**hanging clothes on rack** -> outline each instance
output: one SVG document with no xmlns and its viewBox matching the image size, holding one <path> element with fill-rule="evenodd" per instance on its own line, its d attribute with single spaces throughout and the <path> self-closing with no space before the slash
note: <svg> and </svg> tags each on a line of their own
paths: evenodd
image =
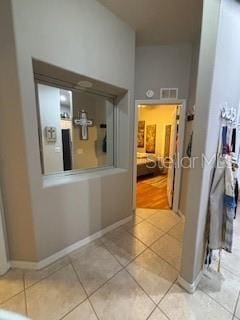
<svg viewBox="0 0 240 320">
<path fill-rule="evenodd" d="M 234 219 L 236 219 L 237 211 L 237 205 L 239 197 L 239 189 L 238 180 L 236 176 L 235 178 L 235 203 L 236 201 L 235 214 Z"/>
<path fill-rule="evenodd" d="M 208 246 L 209 250 L 214 250 L 222 248 L 223 238 L 222 239 L 223 233 L 224 209 L 224 202 L 223 202 L 225 187 L 225 162 L 223 158 L 218 158 L 216 165 L 214 169 L 212 182 L 209 200 L 208 221 L 209 225 Z"/>
<path fill-rule="evenodd" d="M 236 129 L 235 127 L 232 131 L 232 135 L 231 146 L 232 152 L 235 152 L 236 150 Z"/>
<path fill-rule="evenodd" d="M 207 236 L 207 247 L 205 264 L 209 265 L 212 261 L 212 254 L 213 250 L 217 250 L 221 251 L 223 249 L 228 252 L 232 252 L 233 227 L 237 204 L 236 199 L 236 180 L 233 172 L 232 157 L 231 155 L 232 149 L 235 149 L 236 139 L 236 130 L 232 127 L 232 119 L 228 124 L 227 120 L 224 125 L 221 126 L 219 137 L 218 151 L 214 170 L 212 178 L 212 182 L 210 190 L 208 211 Z M 219 268 L 220 270 L 220 263 Z"/>
<path fill-rule="evenodd" d="M 235 199 L 235 184 L 233 172 L 232 167 L 231 157 L 230 156 L 226 156 L 225 160 L 226 164 L 225 171 L 225 183 L 224 204 L 224 213 L 223 234 L 224 235 L 223 240 L 224 240 L 223 247 L 227 252 L 232 252 L 233 227 L 233 220 L 234 222 L 236 204 Z"/>
</svg>

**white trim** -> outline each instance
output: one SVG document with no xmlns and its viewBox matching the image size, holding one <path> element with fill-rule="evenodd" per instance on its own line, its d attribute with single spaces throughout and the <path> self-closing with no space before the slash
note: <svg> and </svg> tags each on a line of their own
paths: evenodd
<svg viewBox="0 0 240 320">
<path fill-rule="evenodd" d="M 198 286 L 201 280 L 203 273 L 202 271 L 201 271 L 193 283 L 190 283 L 188 282 L 179 275 L 178 278 L 178 284 L 189 293 L 192 294 L 194 293 Z"/>
<path fill-rule="evenodd" d="M 128 222 L 132 219 L 132 215 L 119 221 L 97 232 L 92 235 L 73 244 L 54 254 L 38 262 L 18 261 L 11 261 L 11 267 L 14 268 L 24 269 L 37 270 L 41 269 L 49 265 L 77 249 L 78 249 L 87 244 L 101 237 L 107 233 L 115 229 Z"/>
<path fill-rule="evenodd" d="M 10 267 L 13 268 L 21 269 L 32 270 L 39 270 L 40 268 L 38 264 L 38 262 L 21 261 L 17 260 L 11 260 L 10 263 Z"/>
<path fill-rule="evenodd" d="M 170 99 L 172 100 L 162 99 L 157 100 L 155 99 L 150 99 L 148 100 L 135 100 L 135 108 L 134 137 L 134 142 L 133 153 L 134 151 L 133 160 L 133 210 L 137 209 L 136 208 L 136 188 L 137 170 L 136 166 L 137 160 L 137 138 L 138 116 L 138 105 L 179 105 L 181 106 L 180 110 L 179 131 L 178 130 L 180 144 L 179 145 L 179 159 L 181 159 L 184 153 L 184 135 L 185 131 L 186 111 L 186 99 Z M 172 209 L 174 212 L 178 212 L 179 206 L 180 191 L 181 183 L 182 168 L 177 165 L 176 170 L 174 184 L 174 189 L 175 191 L 173 197 L 173 205 Z"/>
<path fill-rule="evenodd" d="M 178 214 L 183 218 L 185 218 L 185 216 L 181 210 L 179 208 L 178 210 Z"/>
<path fill-rule="evenodd" d="M 79 174 L 74 173 L 67 175 L 63 175 L 59 174 L 58 176 L 56 175 L 52 175 L 44 176 L 43 179 L 43 188 L 47 188 L 60 185 L 79 182 L 79 181 L 83 181 L 101 177 L 125 172 L 128 170 L 124 169 L 111 167 L 107 167 L 93 171 L 95 169 L 92 169 L 92 172 L 88 172 Z"/>
<path fill-rule="evenodd" d="M 6 262 L 6 264 L 2 267 L 1 265 L 0 270 L 0 276 L 5 274 L 10 268 L 11 266 L 10 262 Z"/>
<path fill-rule="evenodd" d="M 10 267 L 10 265 L 7 258 L 7 254 L 6 237 L 4 225 L 4 211 L 2 199 L 1 190 L 0 191 L 0 275 L 2 275 L 7 272 Z"/>
</svg>

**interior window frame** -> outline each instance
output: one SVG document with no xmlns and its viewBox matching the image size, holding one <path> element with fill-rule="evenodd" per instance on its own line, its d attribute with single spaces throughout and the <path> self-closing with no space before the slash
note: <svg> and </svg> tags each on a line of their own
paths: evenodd
<svg viewBox="0 0 240 320">
<path fill-rule="evenodd" d="M 83 175 L 83 174 L 95 172 L 117 168 L 117 158 L 116 153 L 117 149 L 116 145 L 117 141 L 117 128 L 118 110 L 116 101 L 117 97 L 113 95 L 95 92 L 89 89 L 83 89 L 77 88 L 79 89 L 69 87 L 64 85 L 59 85 L 53 82 L 44 80 L 34 79 L 35 91 L 36 109 L 37 115 L 38 137 L 39 149 L 41 168 L 41 173 L 43 178 L 54 177 L 60 177 L 76 175 Z M 100 166 L 101 167 L 84 168 L 62 171 L 45 174 L 43 154 L 43 147 L 42 130 L 43 130 L 41 121 L 40 112 L 39 99 L 38 88 L 38 84 L 40 84 L 56 88 L 73 92 L 73 91 L 80 92 L 86 92 L 92 94 L 98 95 L 107 98 L 111 98 L 113 102 L 113 138 L 112 165 Z"/>
</svg>

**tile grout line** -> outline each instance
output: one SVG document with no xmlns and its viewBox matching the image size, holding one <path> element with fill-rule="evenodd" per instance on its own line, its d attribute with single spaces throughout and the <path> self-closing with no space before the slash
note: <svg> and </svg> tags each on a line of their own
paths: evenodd
<svg viewBox="0 0 240 320">
<path fill-rule="evenodd" d="M 0 303 L 0 306 L 3 305 L 11 300 L 17 296 L 21 294 L 24 294 L 26 307 L 25 305 L 26 313 L 26 314 L 28 317 L 27 302 L 26 292 L 31 288 L 38 284 L 44 280 L 48 279 L 51 276 L 57 272 L 70 265 L 71 263 L 71 261 L 69 255 L 67 255 L 62 258 L 67 257 L 69 258 L 69 260 L 67 264 L 60 267 L 56 270 L 52 272 L 46 276 L 37 281 L 33 284 L 27 287 L 26 288 L 25 279 L 25 274 L 26 270 L 23 270 L 23 290 L 20 291 L 15 294 L 9 298 L 8 298 Z M 49 265 L 49 266 L 55 263 L 55 262 Z M 20 270 L 22 269 L 18 269 L 16 270 Z M 61 257 L 59 260 L 62 259 Z M 56 263 L 58 261 L 57 259 Z M 33 271 L 37 271 L 35 270 L 34 270 Z M 41 268 L 40 270 L 42 270 Z M 31 271 L 33 270 L 29 270 Z"/>
<path fill-rule="evenodd" d="M 236 313 L 239 301 L 240 301 L 240 292 L 239 292 L 237 300 L 235 306 L 233 316 L 233 320 L 235 316 L 237 319 L 238 317 L 236 315 Z"/>
<path fill-rule="evenodd" d="M 85 292 L 87 296 L 87 299 L 84 299 L 89 301 L 95 313 L 97 313 L 96 312 L 93 305 L 92 304 L 90 299 L 88 299 L 92 296 L 104 286 L 109 282 L 122 271 L 125 270 L 133 280 L 143 291 L 147 296 L 154 304 L 157 307 L 153 309 L 155 310 L 157 308 L 158 304 L 159 303 L 154 302 L 154 301 L 145 290 L 137 281 L 129 272 L 127 269 L 128 266 L 138 257 L 149 248 L 146 247 L 142 252 L 137 255 L 134 259 L 130 261 L 127 265 L 123 266 L 121 265 L 122 268 L 111 277 L 108 279 L 100 286 L 90 294 L 88 295 L 83 285 L 80 280 L 78 275 L 72 263 L 71 264 L 75 272 L 80 283 L 84 289 Z M 116 259 L 108 249 L 107 246 L 106 248 L 112 256 Z M 169 289 L 172 287 L 176 280 L 171 285 Z M 168 289 L 166 293 L 169 291 Z M 82 301 L 80 304 L 83 303 Z M 121 263 L 118 261 L 117 261 L 117 262 Z M 66 316 L 65 314 L 64 318 Z M 160 303 L 161 299 L 159 302 Z M 97 318 L 99 319 L 98 316 Z"/>
<path fill-rule="evenodd" d="M 170 229 L 167 231 L 167 234 L 172 237 L 176 240 L 180 242 L 181 243 L 183 242 L 181 241 L 169 233 L 169 232 L 182 223 L 184 221 L 180 221 Z M 184 223 L 185 225 L 185 222 Z"/>
<path fill-rule="evenodd" d="M 152 302 L 156 307 L 158 305 L 145 290 L 137 281 L 127 269 L 126 267 L 125 270 L 132 279 L 137 285 L 137 286 L 141 288 L 142 290 L 146 295 Z"/>
<path fill-rule="evenodd" d="M 169 262 L 166 260 L 156 252 L 150 247 L 148 249 L 155 254 L 162 260 L 170 266 L 179 274 L 180 272 L 181 271 L 177 269 L 176 266 L 174 266 Z"/>
<path fill-rule="evenodd" d="M 171 319 L 170 319 L 168 315 L 158 306 L 158 308 L 163 314 L 166 318 L 168 320 L 173 320 Z"/>
<path fill-rule="evenodd" d="M 147 320 L 151 319 L 150 318 L 153 314 L 158 308 L 157 304 L 155 307 L 146 319 Z"/>
<path fill-rule="evenodd" d="M 103 283 L 96 289 L 90 294 L 89 293 L 88 298 L 92 297 L 96 292 L 104 286 L 116 276 L 122 271 L 124 270 L 124 267 L 123 267 L 113 275 Z"/>
<path fill-rule="evenodd" d="M 156 210 L 158 211 L 157 212 L 150 214 L 150 216 L 146 218 L 144 218 L 136 213 L 136 212 L 133 214 L 139 217 L 144 220 L 146 220 L 151 217 L 157 214 L 159 210 L 160 212 L 161 209 L 158 210 L 159 209 L 149 209 L 152 210 Z M 148 210 L 147 208 L 138 208 L 135 210 L 139 209 L 143 209 Z"/>
<path fill-rule="evenodd" d="M 155 310 L 157 308 L 158 304 L 154 302 L 154 301 L 145 290 L 129 272 L 127 269 L 127 267 L 141 255 L 148 249 L 150 248 L 148 247 L 143 243 L 146 248 L 142 251 L 136 256 L 132 259 L 125 265 L 122 265 L 120 261 L 115 257 L 105 244 L 105 243 L 100 240 L 102 238 L 98 239 L 101 241 L 103 245 L 115 260 L 120 264 L 121 268 L 120 270 L 113 275 L 108 279 L 100 286 L 89 295 L 87 293 L 87 296 L 90 303 L 90 299 L 89 298 L 95 294 L 98 291 L 109 282 L 122 271 L 125 270 L 130 276 L 133 280 L 143 291 L 147 296 L 154 304 L 157 307 L 153 309 Z M 170 287 L 170 289 L 175 282 L 174 280 L 174 282 Z M 80 282 L 82 286 L 84 285 Z M 124 230 L 126 231 L 125 228 Z M 130 235 L 132 236 L 131 233 Z M 136 239 L 138 240 L 137 237 Z M 163 258 L 162 260 L 164 261 Z M 91 305 L 93 308 L 92 304 Z M 74 269 L 75 271 L 75 268 Z"/>
<path fill-rule="evenodd" d="M 69 258 L 69 262 L 64 265 L 60 267 L 56 270 L 48 275 L 44 277 L 40 280 L 33 284 L 28 287 L 25 286 L 25 278 L 23 281 L 24 286 L 24 290 L 19 292 L 5 301 L 1 302 L 1 304 L 3 304 L 7 302 L 16 296 L 22 293 L 24 293 L 25 299 L 25 305 L 26 313 L 28 313 L 27 308 L 27 306 L 26 291 L 32 287 L 36 285 L 45 279 L 49 278 L 50 276 L 59 271 L 65 267 L 69 265 L 71 265 L 80 283 L 83 288 L 86 295 L 86 299 L 85 299 L 72 310 L 69 313 L 71 312 L 81 304 L 87 300 L 88 300 L 94 311 L 96 313 L 91 303 L 89 298 L 119 273 L 125 269 L 130 275 L 137 284 L 147 295 L 156 306 L 156 304 L 145 291 L 132 275 L 128 272 L 126 268 L 148 249 L 149 249 L 155 254 L 162 260 L 177 271 L 179 274 L 179 270 L 178 270 L 167 261 L 156 253 L 156 252 L 152 250 L 150 246 L 151 246 L 161 238 L 165 235 L 169 233 L 165 231 L 156 227 L 151 223 L 147 220 L 151 217 L 144 219 L 140 217 L 143 220 L 140 222 L 135 224 L 133 227 L 140 223 L 144 222 L 144 221 L 149 223 L 158 230 L 165 232 L 160 237 L 149 246 L 136 237 L 131 233 L 123 226 L 119 227 L 120 228 L 124 227 L 123 228 L 129 235 L 136 239 L 140 242 L 145 246 L 145 249 L 142 251 L 132 259 L 125 265 L 122 265 L 122 264 L 113 254 L 101 239 L 102 238 L 99 239 L 103 245 L 115 260 L 120 264 L 121 268 L 120 270 L 102 284 L 102 285 L 89 295 L 87 293 L 77 274 L 72 261 L 71 257 L 68 255 L 64 256 Z M 176 223 L 169 231 L 173 228 L 180 223 Z M 157 214 L 157 212 L 150 216 L 152 217 Z M 62 319 L 68 314 L 67 312 L 61 320 Z M 118 229 L 117 227 L 116 229 L 112 231 L 114 231 Z M 92 243 L 95 241 L 93 239 Z M 51 265 L 55 263 L 55 262 L 51 264 Z"/>
<path fill-rule="evenodd" d="M 48 278 L 57 272 L 68 266 L 70 263 L 70 258 L 68 254 L 66 254 L 66 255 L 52 263 L 50 265 L 38 270 L 29 270 L 30 272 L 32 271 L 34 272 L 44 270 L 46 268 L 47 268 L 56 263 L 62 259 L 68 257 L 68 261 L 65 265 L 61 266 L 54 271 L 45 276 L 44 276 L 39 280 L 38 280 L 32 284 L 26 287 L 26 291 L 39 283 L 44 280 Z M 25 270 L 24 274 L 26 272 Z"/>
<path fill-rule="evenodd" d="M 147 296 L 155 305 L 157 307 L 155 307 L 147 318 L 146 320 L 149 319 L 149 318 L 156 309 L 159 308 L 159 305 L 161 302 L 165 297 L 174 285 L 175 284 L 177 279 L 175 279 L 168 289 L 164 294 L 160 300 L 156 303 L 151 297 L 145 290 L 141 285 L 132 275 L 128 270 L 127 268 L 129 264 L 124 268 L 126 271 L 134 281 L 143 291 Z M 146 248 L 147 249 L 143 251 L 145 251 L 148 249 Z"/>
<path fill-rule="evenodd" d="M 236 277 L 238 277 L 239 279 L 240 275 L 236 273 L 231 270 L 226 266 L 221 265 L 221 269 L 223 269 L 230 273 Z"/>
<path fill-rule="evenodd" d="M 157 255 L 158 257 L 159 258 L 169 265 L 173 268 L 179 273 L 180 272 L 176 267 L 171 264 L 166 260 L 162 257 L 156 252 L 151 248 L 154 244 L 167 234 L 167 233 L 161 236 L 149 246 L 144 243 L 133 235 L 131 234 L 129 235 L 131 235 L 139 241 L 146 246 L 146 248 L 142 253 L 148 249 L 153 253 Z M 134 258 L 133 259 L 130 263 L 132 263 L 140 254 L 141 256 L 141 253 Z"/>
<path fill-rule="evenodd" d="M 127 264 L 123 265 L 121 261 L 117 259 L 111 251 L 105 244 L 103 241 L 103 243 L 105 247 L 108 251 L 117 261 L 122 267 L 123 269 L 127 266 L 132 262 L 145 251 L 147 251 L 145 250 L 149 248 L 143 243 L 144 242 L 138 240 L 138 239 L 134 237 L 130 234 L 129 235 L 131 236 L 137 240 L 137 241 L 141 242 L 144 246 L 145 247 L 144 250 L 143 250 L 138 254 L 127 262 Z"/>
<path fill-rule="evenodd" d="M 154 310 L 157 308 L 157 304 L 156 304 L 148 294 L 136 280 L 128 271 L 127 268 L 132 262 L 144 252 L 149 248 L 146 247 L 142 252 L 137 255 L 134 259 L 130 261 L 127 265 L 123 266 L 120 264 L 122 268 L 110 278 L 107 280 L 99 287 L 89 295 L 87 295 L 87 298 L 91 305 L 95 313 L 97 313 L 96 312 L 93 305 L 92 304 L 90 298 L 98 291 L 109 282 L 116 276 L 121 272 L 124 270 L 125 271 L 126 271 L 133 280 L 137 285 L 137 286 L 141 288 L 146 295 L 153 303 L 156 307 L 156 308 L 152 309 Z M 107 247 L 106 248 L 111 255 L 113 256 L 113 255 L 109 250 Z M 81 282 L 80 282 L 82 286 L 83 286 Z M 120 262 L 118 261 L 117 261 L 118 263 Z M 115 256 L 114 258 L 116 259 Z M 99 319 L 98 316 L 97 318 Z M 75 272 L 76 274 L 76 271 Z M 79 277 L 78 278 L 79 280 Z"/>
<path fill-rule="evenodd" d="M 175 280 L 166 292 L 165 294 L 162 298 L 158 304 L 158 308 L 165 316 L 168 320 L 170 320 L 169 316 L 165 313 L 160 306 L 161 303 L 165 298 L 174 286 L 174 285 L 178 285 L 177 283 L 177 279 L 175 279 Z"/>
<path fill-rule="evenodd" d="M 76 309 L 83 303 L 87 301 L 88 300 L 87 295 L 85 289 L 82 285 L 77 274 L 76 273 L 76 272 L 71 262 L 67 265 L 70 266 L 71 266 L 75 275 L 76 275 L 78 281 L 82 287 L 83 290 L 86 296 L 84 299 L 70 310 L 63 315 L 59 320 L 62 320 L 63 319 Z"/>
<path fill-rule="evenodd" d="M 114 256 L 114 257 L 121 266 L 122 268 L 122 270 L 128 266 L 138 257 L 148 249 L 148 247 L 146 247 L 146 244 L 144 249 L 145 250 L 143 250 L 129 261 L 128 262 L 127 264 L 123 265 L 113 254 L 106 246 L 106 248 L 111 255 Z"/>
<path fill-rule="evenodd" d="M 25 312 L 26 316 L 28 316 L 28 312 L 27 301 L 26 289 L 25 278 L 25 273 L 23 272 L 22 276 L 23 280 L 24 294 L 25 308 Z"/>
<path fill-rule="evenodd" d="M 146 218 L 148 219 L 144 220 L 144 222 L 147 222 L 157 229 L 165 233 L 165 235 L 169 235 L 170 236 L 174 239 L 181 243 L 183 242 L 181 241 L 180 241 L 170 234 L 169 233 L 171 230 L 181 223 L 182 223 L 182 221 L 179 221 L 171 227 L 170 228 L 170 229 L 166 231 L 166 230 L 161 229 L 161 227 L 158 227 L 154 225 L 151 221 L 149 221 L 147 220 L 151 218 Z M 179 219 L 181 220 L 181 218 Z"/>
<path fill-rule="evenodd" d="M 170 263 L 160 256 L 148 246 L 135 236 L 128 231 L 125 227 L 124 230 L 130 234 L 134 238 L 143 243 L 146 248 L 140 253 L 131 260 L 127 265 L 123 266 L 116 258 L 104 243 L 101 241 L 103 245 L 115 260 L 120 264 L 122 268 L 111 277 L 92 293 L 88 295 L 77 274 L 76 275 L 86 294 L 86 299 L 85 299 L 73 309 L 64 315 L 62 319 L 63 319 L 80 305 L 86 301 L 88 301 L 97 317 L 99 319 L 95 311 L 89 298 L 100 289 L 109 281 L 113 278 L 119 273 L 125 269 L 126 271 L 137 284 L 151 300 L 156 306 L 148 317 L 147 320 L 158 307 L 161 311 L 165 314 L 161 309 L 159 305 L 166 296 L 176 282 L 176 279 L 161 299 L 157 305 L 140 285 L 134 277 L 130 274 L 126 268 L 148 249 L 149 249 L 161 259 L 172 267 L 176 270 Z M 68 265 L 71 265 L 76 273 L 76 271 L 73 265 L 73 262 L 69 256 L 69 263 L 61 267 L 27 288 L 26 289 L 24 275 L 23 276 L 23 282 L 24 290 L 19 292 L 10 298 L 0 304 L 3 304 L 18 295 L 24 292 L 25 298 L 25 308 L 27 313 L 27 309 L 26 290 L 28 289 L 57 272 Z M 240 293 L 238 296 L 234 311 L 234 313 L 231 312 L 213 298 L 203 290 L 199 289 L 200 290 L 219 305 L 225 309 L 225 310 L 231 314 L 233 314 L 233 319 L 236 312 L 237 305 L 240 298 Z M 165 235 L 167 234 L 172 237 L 179 242 L 181 242 L 172 236 L 167 233 L 181 222 L 175 225 L 167 232 L 166 232 L 155 241 L 151 245 L 151 246 Z M 238 276 L 226 268 L 222 267 L 235 276 Z M 136 225 L 142 222 L 147 221 L 146 219 L 134 225 Z M 151 224 L 153 227 L 155 225 Z M 176 271 L 179 272 L 179 270 Z M 96 240 L 92 241 L 93 242 Z"/>
<path fill-rule="evenodd" d="M 161 303 L 165 298 L 169 292 L 170 292 L 174 285 L 177 285 L 177 277 L 173 282 L 169 288 L 160 300 L 158 304 L 159 309 L 160 307 L 159 306 Z"/>
<path fill-rule="evenodd" d="M 158 309 L 165 315 L 168 320 L 170 320 L 170 319 L 160 307 L 159 304 L 160 306 L 160 304 L 170 291 L 172 288 L 176 283 L 177 279 L 175 279 L 168 289 L 160 300 L 156 305 L 156 307 L 149 316 L 146 320 L 148 320 L 154 312 L 155 311 Z"/>
<path fill-rule="evenodd" d="M 79 306 L 89 300 L 88 299 L 86 296 L 86 298 L 75 306 L 73 307 L 75 308 L 73 308 L 64 314 L 61 318 L 55 320 L 63 320 L 70 314 L 78 308 Z"/>
<path fill-rule="evenodd" d="M 178 272 L 180 271 L 178 270 L 167 261 L 156 253 L 156 252 L 152 250 L 151 246 L 153 245 L 164 236 L 169 232 L 166 232 L 157 228 L 157 229 L 165 233 L 162 235 L 157 239 L 150 245 L 145 244 L 142 240 L 139 239 L 129 231 L 124 226 L 120 226 L 120 227 L 112 231 L 114 231 L 123 227 L 126 232 L 134 238 L 136 239 L 143 244 L 146 248 L 140 253 L 132 259 L 129 261 L 127 265 L 122 265 L 122 264 L 112 253 L 101 239 L 102 238 L 97 239 L 102 242 L 101 243 L 108 251 L 115 260 L 120 264 L 122 268 L 120 271 L 126 267 L 131 263 L 144 252 L 148 249 L 149 249 L 154 253 L 161 259 L 167 263 L 172 267 Z M 58 268 L 54 271 L 45 276 L 31 285 L 26 287 L 25 282 L 25 271 L 23 271 L 23 281 L 24 289 L 15 294 L 9 298 L 1 302 L 0 305 L 2 305 L 6 303 L 18 295 L 22 293 L 26 296 L 26 291 L 34 286 L 38 284 L 42 281 L 48 278 L 57 272 L 61 270 L 71 264 L 72 264 L 72 261 L 69 255 L 67 255 L 62 258 L 66 257 L 70 258 L 69 259 L 68 263 Z M 58 261 L 62 259 L 61 257 L 60 259 L 46 267 L 46 268 L 52 265 Z M 142 222 L 147 220 L 149 218 L 146 218 L 146 219 L 138 223 L 138 224 Z M 97 240 L 93 240 L 93 241 L 89 243 L 93 243 Z M 151 225 L 154 227 L 152 223 Z"/>
<path fill-rule="evenodd" d="M 123 227 L 125 226 L 122 226 L 118 228 L 124 228 L 125 231 L 131 236 L 136 239 L 143 244 L 146 248 L 140 253 L 132 259 L 131 260 L 126 266 L 122 265 L 122 263 L 118 260 L 117 260 L 123 267 L 124 268 L 126 267 L 134 261 L 144 252 L 148 249 L 153 253 L 155 254 L 162 260 L 170 266 L 179 274 L 180 271 L 174 266 L 158 254 L 158 253 L 154 251 L 151 247 L 152 246 L 164 236 L 168 233 L 167 232 L 165 233 L 161 236 L 149 246 L 147 245 L 143 242 L 137 238 L 132 234 Z M 113 255 L 113 254 L 103 242 L 103 243 L 108 251 Z M 170 237 L 177 241 L 176 239 L 171 236 Z M 182 245 L 182 243 L 178 241 L 181 245 Z M 102 238 L 98 239 L 101 240 L 101 239 Z M 115 259 L 117 259 L 116 256 Z"/>
<path fill-rule="evenodd" d="M 203 290 L 199 288 L 196 289 L 200 291 L 203 293 L 216 303 L 220 306 L 226 311 L 232 315 L 234 315 L 232 311 L 228 311 L 230 310 L 228 309 L 214 298 L 206 292 Z"/>
<path fill-rule="evenodd" d="M 154 225 L 154 223 L 148 220 L 152 217 L 148 218 L 145 220 L 143 221 L 147 222 L 157 229 L 166 233 L 171 229 L 177 224 L 178 224 L 178 222 L 167 231 L 162 229 L 161 227 Z"/>
<path fill-rule="evenodd" d="M 151 225 L 152 226 L 158 230 L 163 232 L 163 233 L 160 237 L 155 240 L 149 245 L 148 245 L 142 241 L 142 240 L 138 238 L 132 233 L 127 229 L 129 228 L 124 227 L 124 225 L 119 228 L 123 227 L 125 231 L 126 231 L 132 236 L 142 243 L 143 244 L 148 248 L 150 248 L 152 246 L 163 237 L 167 235 L 177 241 L 182 247 L 182 241 L 180 241 L 173 236 L 169 234 L 170 231 L 179 224 L 182 222 L 179 222 L 173 226 L 167 231 L 165 231 L 162 229 L 156 227 L 146 219 L 146 220 L 143 221 L 150 223 Z M 141 222 L 136 225 L 143 223 Z M 132 226 L 134 227 L 137 225 Z"/>
<path fill-rule="evenodd" d="M 143 244 L 148 248 L 158 241 L 158 240 L 167 234 L 168 233 L 164 233 L 155 240 L 149 245 L 143 242 L 144 241 L 138 238 L 136 238 L 138 237 L 129 231 L 130 230 L 125 229 L 126 233 L 127 232 L 133 237 L 139 241 Z M 159 228 L 158 230 L 160 231 Z"/>
<path fill-rule="evenodd" d="M 43 277 L 39 280 L 32 284 L 27 287 L 26 287 L 24 278 L 24 289 L 15 294 L 9 298 L 5 300 L 3 300 L 0 304 L 1 305 L 7 302 L 19 294 L 24 292 L 24 290 L 27 290 L 32 287 L 39 283 L 45 279 L 49 278 L 50 276 L 59 271 L 70 264 L 71 264 L 72 261 L 70 256 L 68 255 L 70 254 L 66 254 L 66 255 L 52 263 L 44 268 L 37 270 L 30 270 L 30 272 L 33 271 L 39 271 L 49 267 L 64 258 L 68 257 L 69 261 L 65 265 L 61 266 L 46 276 Z M 150 245 L 146 245 L 143 241 L 139 239 L 125 228 L 124 225 L 121 226 L 117 228 L 110 232 L 116 231 L 118 229 L 122 228 L 126 231 L 133 237 L 142 243 L 145 247 L 149 248 L 157 241 L 163 236 L 169 233 L 165 231 L 156 227 L 148 221 L 147 222 L 149 223 L 154 227 L 159 230 L 165 233 L 161 236 Z M 101 241 L 101 238 L 98 239 L 111 254 L 117 262 L 121 264 L 124 267 L 109 250 L 106 246 L 104 242 Z M 149 217 L 144 219 L 145 218 L 139 217 L 143 220 L 133 225 L 135 226 L 147 220 L 154 215 L 155 215 L 159 212 L 155 213 Z M 89 244 L 95 242 L 97 240 L 92 240 Z M 23 276 L 25 276 L 25 274 L 26 270 L 23 270 Z M 22 269 L 18 269 L 16 270 L 20 270 Z M 161 210 L 160 208 L 158 211 Z M 78 248 L 76 251 L 79 250 Z M 133 259 L 134 260 L 137 256 Z"/>
<path fill-rule="evenodd" d="M 72 260 L 68 253 L 66 255 L 47 266 L 41 269 L 37 270 L 27 270 L 15 268 L 11 270 L 17 269 L 15 270 L 22 270 L 23 274 L 23 290 L 19 291 L 10 297 L 5 300 L 3 300 L 0 302 L 0 306 L 8 302 L 12 299 L 28 290 L 38 284 L 44 280 L 49 278 L 51 276 L 57 272 L 70 265 L 72 265 Z M 49 267 L 62 259 L 66 258 L 67 257 L 68 258 L 68 262 L 64 265 L 61 266 L 52 272 L 51 271 L 48 275 L 44 276 L 39 280 L 28 286 L 26 286 L 25 281 L 25 272 L 28 271 L 32 272 L 44 270 L 44 269 Z M 101 243 L 108 251 L 111 255 L 121 266 L 122 267 L 120 271 L 124 268 L 124 267 L 109 250 L 101 240 L 100 239 L 102 238 L 99 238 L 99 239 L 91 241 L 90 243 L 85 245 L 86 246 L 98 240 L 99 241 L 101 241 Z M 121 226 L 114 230 L 112 231 L 118 230 L 116 229 L 121 228 Z M 78 251 L 80 249 L 78 249 L 74 251 Z"/>
<path fill-rule="evenodd" d="M 24 293 L 24 289 L 20 291 L 9 298 L 8 298 L 5 300 L 1 301 L 0 306 L 1 306 L 7 303 L 12 299 L 18 296 L 19 295 Z"/>
<path fill-rule="evenodd" d="M 123 227 L 126 232 L 131 236 L 141 242 L 145 247 L 146 248 L 142 251 L 132 259 L 125 265 L 122 265 L 122 264 L 113 254 L 108 248 L 103 241 L 102 242 L 100 237 L 99 241 L 100 240 L 103 245 L 115 260 L 119 263 L 122 268 L 110 278 L 106 281 L 90 295 L 86 294 L 89 297 L 97 291 L 109 281 L 122 270 L 125 269 L 133 262 L 142 254 L 148 249 L 150 250 L 166 263 L 173 268 L 179 273 L 179 270 L 178 270 L 167 261 L 156 253 L 157 252 L 153 251 L 151 247 L 147 245 L 131 233 L 123 226 L 119 227 L 119 228 Z M 28 287 L 25 286 L 25 278 L 23 281 L 24 289 L 13 296 L 2 302 L 0 303 L 3 304 L 7 302 L 16 296 L 22 293 L 24 293 L 25 299 L 25 305 L 26 303 L 25 309 L 27 309 L 27 306 L 26 291 L 32 287 L 36 285 L 42 281 L 48 278 L 65 267 L 69 266 L 70 265 L 75 269 L 73 266 L 71 257 L 68 255 L 64 256 L 69 258 L 69 260 L 67 264 L 60 267 L 56 270 Z M 166 231 L 165 233 L 162 229 L 160 230 L 164 232 L 164 234 L 160 236 L 157 240 L 152 243 L 151 246 L 161 238 L 168 233 Z M 146 219 L 140 222 L 140 223 L 147 220 L 149 218 L 146 218 Z M 83 286 L 85 293 L 86 293 L 84 286 L 81 284 Z M 24 270 L 23 272 L 23 278 L 24 276 Z M 114 230 L 114 231 L 118 229 L 118 228 Z M 91 242 L 93 243 L 95 240 Z M 54 264 L 53 262 L 51 265 Z M 154 215 L 158 213 L 153 214 Z M 151 225 L 154 227 L 152 224 Z"/>
<path fill-rule="evenodd" d="M 88 301 L 97 319 L 100 320 L 100 319 L 92 303 L 90 299 L 88 297 Z"/>
<path fill-rule="evenodd" d="M 115 260 L 121 267 L 122 270 L 125 266 L 115 257 L 115 256 L 106 245 L 101 239 L 100 237 L 99 241 L 101 241 L 101 243 L 108 252 L 108 253 L 112 254 L 111 255 Z"/>
<path fill-rule="evenodd" d="M 77 278 L 85 293 L 86 297 L 87 298 L 83 300 L 85 301 L 83 301 L 70 312 L 68 314 L 72 312 L 83 303 L 83 302 L 88 301 L 93 311 L 96 316 L 97 319 L 99 320 L 99 318 L 89 298 L 89 296 L 82 282 L 81 281 L 79 276 L 74 266 L 72 260 L 70 263 L 75 274 Z M 65 318 L 67 315 L 66 313 Z"/>
<path fill-rule="evenodd" d="M 104 243 L 103 244 L 104 246 L 114 259 L 118 262 L 121 267 L 121 269 L 114 274 L 90 294 L 87 294 L 86 290 L 83 290 L 86 292 L 87 298 L 89 298 L 93 295 L 100 289 L 104 286 L 110 281 L 117 275 L 122 271 L 128 267 L 132 262 L 144 252 L 147 250 L 147 247 L 135 257 L 124 266 L 120 263 L 107 247 L 106 247 Z M 76 271 L 73 265 L 72 261 L 71 260 L 71 264 L 76 274 Z M 85 289 L 83 285 L 79 279 L 81 286 L 82 285 L 84 289 Z M 77 273 L 78 280 L 79 278 L 78 274 Z"/>
</svg>

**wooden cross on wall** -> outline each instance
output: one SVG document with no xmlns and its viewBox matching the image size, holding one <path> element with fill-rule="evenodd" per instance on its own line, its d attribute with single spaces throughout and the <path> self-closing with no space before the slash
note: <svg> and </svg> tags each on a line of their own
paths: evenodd
<svg viewBox="0 0 240 320">
<path fill-rule="evenodd" d="M 85 110 L 81 110 L 79 114 L 79 118 L 74 120 L 74 123 L 79 126 L 80 126 L 80 139 L 83 140 L 88 140 L 88 127 L 93 125 L 93 121 L 87 118 L 87 112 Z"/>
</svg>

